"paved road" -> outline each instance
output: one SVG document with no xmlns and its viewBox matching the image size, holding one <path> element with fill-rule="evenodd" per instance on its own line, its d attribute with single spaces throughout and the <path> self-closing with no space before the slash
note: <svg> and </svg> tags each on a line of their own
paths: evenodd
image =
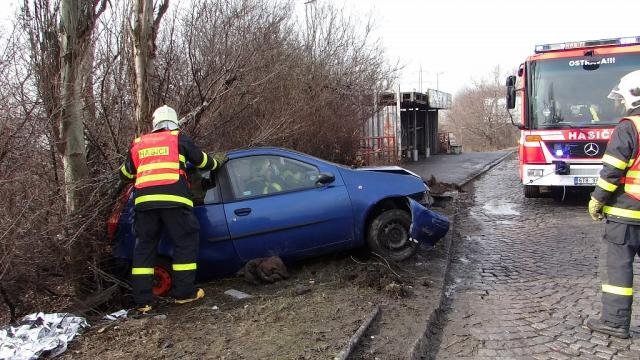
<svg viewBox="0 0 640 360">
<path fill-rule="evenodd" d="M 459 215 L 457 223 L 457 248 L 453 255 L 448 292 L 447 309 L 443 318 L 441 331 L 434 340 L 440 344 L 429 356 L 439 359 L 455 358 L 486 359 L 506 358 L 511 359 L 565 359 L 576 357 L 583 359 L 640 359 L 640 299 L 636 298 L 632 323 L 634 336 L 633 340 L 620 340 L 592 332 L 582 325 L 588 316 L 599 314 L 600 308 L 597 274 L 600 239 L 603 225 L 592 222 L 586 213 L 586 199 L 575 200 L 571 203 L 558 204 L 549 199 L 524 199 L 517 178 L 517 160 L 509 159 L 491 170 L 476 182 L 474 198 L 470 207 Z M 640 262 L 635 263 L 635 290 L 640 292 Z"/>
<path fill-rule="evenodd" d="M 418 174 L 425 180 L 429 180 L 433 174 L 436 180 L 443 183 L 462 185 L 484 171 L 489 166 L 515 151 L 515 149 L 506 149 L 489 152 L 464 152 L 458 155 L 446 154 L 435 154 L 428 158 L 424 158 L 417 162 L 407 162 L 402 164 L 402 166 Z"/>
</svg>

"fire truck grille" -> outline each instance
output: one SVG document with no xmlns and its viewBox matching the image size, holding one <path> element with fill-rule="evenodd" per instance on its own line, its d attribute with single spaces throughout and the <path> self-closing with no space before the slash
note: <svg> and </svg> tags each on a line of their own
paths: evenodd
<svg viewBox="0 0 640 360">
<path fill-rule="evenodd" d="M 565 142 L 546 142 L 546 146 L 550 153 L 557 157 L 566 158 L 601 158 L 604 154 L 607 143 L 608 142 L 606 141 L 599 141 Z M 558 156 L 561 152 L 562 156 Z"/>
</svg>

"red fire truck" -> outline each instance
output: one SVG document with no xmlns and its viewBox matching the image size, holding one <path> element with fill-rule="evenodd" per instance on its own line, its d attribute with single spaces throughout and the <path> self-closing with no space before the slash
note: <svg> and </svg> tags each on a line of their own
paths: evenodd
<svg viewBox="0 0 640 360">
<path fill-rule="evenodd" d="M 515 124 L 521 131 L 519 142 L 519 173 L 524 189 L 524 196 L 530 198 L 551 194 L 555 197 L 563 197 L 570 187 L 594 187 L 601 168 L 601 159 L 613 129 L 623 113 L 608 96 L 612 88 L 616 86 L 622 76 L 640 68 L 640 36 L 634 37 L 538 45 L 535 49 L 535 54 L 529 57 L 519 68 L 516 76 L 512 75 L 507 78 L 507 109 L 515 109 L 517 93 L 520 101 L 520 124 Z"/>
</svg>

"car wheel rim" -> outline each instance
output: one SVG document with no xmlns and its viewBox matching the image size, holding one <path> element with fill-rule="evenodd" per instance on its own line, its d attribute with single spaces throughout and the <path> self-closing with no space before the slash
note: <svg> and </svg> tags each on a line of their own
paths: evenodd
<svg viewBox="0 0 640 360">
<path fill-rule="evenodd" d="M 171 275 L 168 270 L 163 267 L 157 266 L 154 269 L 154 282 L 153 286 L 152 291 L 154 295 L 159 297 L 167 295 L 171 287 L 172 282 Z"/>
<path fill-rule="evenodd" d="M 390 222 L 383 226 L 382 236 L 383 244 L 391 250 L 398 250 L 403 248 L 406 246 L 408 239 L 408 232 L 402 224 L 398 222 Z"/>
</svg>

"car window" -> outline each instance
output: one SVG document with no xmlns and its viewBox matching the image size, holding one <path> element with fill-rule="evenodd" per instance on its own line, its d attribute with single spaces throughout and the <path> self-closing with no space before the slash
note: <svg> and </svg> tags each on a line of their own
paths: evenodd
<svg viewBox="0 0 640 360">
<path fill-rule="evenodd" d="M 192 168 L 188 170 L 188 177 L 190 185 L 190 190 L 193 197 L 194 205 L 213 204 L 221 202 L 221 198 L 214 178 L 213 182 L 210 178 L 210 171 L 203 171 Z"/>
<path fill-rule="evenodd" d="M 251 197 L 304 189 L 315 187 L 319 172 L 318 168 L 310 164 L 284 157 L 268 155 L 270 156 L 254 156 L 230 160 L 227 166 L 233 193 L 235 198 L 240 199 Z"/>
</svg>

